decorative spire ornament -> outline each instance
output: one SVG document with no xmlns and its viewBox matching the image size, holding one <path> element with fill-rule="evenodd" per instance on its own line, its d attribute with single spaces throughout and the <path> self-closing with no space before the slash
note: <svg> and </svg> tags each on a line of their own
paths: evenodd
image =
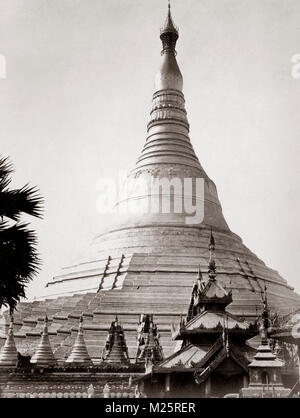
<svg viewBox="0 0 300 418">
<path fill-rule="evenodd" d="M 223 308 L 232 302 L 232 290 L 226 290 L 224 286 L 216 279 L 217 276 L 215 260 L 215 241 L 211 230 L 208 248 L 210 253 L 209 258 L 208 273 L 209 279 L 205 281 L 201 279 L 203 278 L 199 267 L 197 280 L 194 284 L 191 295 L 190 304 L 189 303 L 188 313 L 186 317 L 186 323 L 187 323 L 200 313 L 209 309 L 214 309 L 212 310 Z"/>
<path fill-rule="evenodd" d="M 166 20 L 160 31 L 160 38 L 162 42 L 162 52 L 161 50 L 162 59 L 160 69 L 156 75 L 155 82 L 156 93 L 157 93 L 163 90 L 169 90 L 176 91 L 176 95 L 179 95 L 176 101 L 177 108 L 174 108 L 174 102 L 175 97 L 173 97 L 170 104 L 170 98 L 159 97 L 154 96 L 154 104 L 156 111 L 152 112 L 151 119 L 159 115 L 160 110 L 167 100 L 171 113 L 169 113 L 170 119 L 172 119 L 178 115 L 183 121 L 185 126 L 188 128 L 188 124 L 186 116 L 186 112 L 184 106 L 184 98 L 182 93 L 183 85 L 183 78 L 176 60 L 176 44 L 179 36 L 178 33 L 178 28 L 174 25 L 171 14 L 170 3 L 168 6 L 168 12 Z"/>
<path fill-rule="evenodd" d="M 209 246 L 209 252 L 210 254 L 208 271 L 209 279 L 211 280 L 215 280 L 216 276 L 216 272 L 215 253 L 215 242 L 213 234 L 211 229 L 210 233 Z"/>
<path fill-rule="evenodd" d="M 198 270 L 197 281 L 199 290 L 203 290 L 202 289 L 204 285 L 202 273 L 200 268 L 200 264 L 199 263 Z"/>
<path fill-rule="evenodd" d="M 171 9 L 170 0 L 168 3 L 168 12 L 166 20 L 163 26 L 160 31 L 160 37 L 162 41 L 163 45 L 163 47 L 162 54 L 170 52 L 174 54 L 176 54 L 176 49 L 175 51 L 176 44 L 178 37 L 178 29 L 173 22 L 171 14 Z"/>
<path fill-rule="evenodd" d="M 267 296 L 267 287 L 265 283 L 264 289 L 264 293 L 263 291 L 262 298 L 263 310 L 261 316 L 262 325 L 261 326 L 261 332 L 262 342 L 263 344 L 266 340 L 267 342 L 267 335 L 270 322 L 269 319 L 269 310 Z"/>
</svg>

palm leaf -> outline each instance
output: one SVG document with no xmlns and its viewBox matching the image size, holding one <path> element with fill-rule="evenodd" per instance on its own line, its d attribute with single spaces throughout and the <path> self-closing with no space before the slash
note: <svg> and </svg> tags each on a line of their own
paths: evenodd
<svg viewBox="0 0 300 418">
<path fill-rule="evenodd" d="M 0 191 L 0 217 L 7 217 L 15 221 L 19 220 L 22 213 L 26 213 L 33 216 L 37 217 L 41 217 L 43 200 L 38 194 L 38 190 L 34 187 L 29 187 L 31 186 L 27 185 L 22 188 L 14 190 L 6 190 Z"/>
<path fill-rule="evenodd" d="M 33 278 L 39 270 L 40 261 L 37 254 L 36 246 L 37 242 L 35 233 L 28 229 L 28 224 L 16 224 L 10 227 L 4 222 L 0 222 L 0 269 L 1 273 L 0 286 L 0 305 L 9 306 L 11 310 L 15 309 L 17 303 L 21 297 L 25 297 L 25 290 L 26 286 Z"/>
<path fill-rule="evenodd" d="M 20 189 L 10 190 L 8 187 L 11 181 L 12 166 L 7 158 L 0 158 L 0 308 L 3 306 L 8 306 L 11 313 L 15 310 L 18 302 L 24 297 L 27 284 L 32 280 L 39 270 L 40 261 L 37 252 L 37 241 L 35 232 L 28 228 L 29 225 L 20 222 L 21 215 L 24 213 L 37 217 L 41 217 L 43 200 L 39 195 L 37 188 L 26 185 Z M 8 219 L 17 222 L 13 225 L 6 220 Z"/>
</svg>

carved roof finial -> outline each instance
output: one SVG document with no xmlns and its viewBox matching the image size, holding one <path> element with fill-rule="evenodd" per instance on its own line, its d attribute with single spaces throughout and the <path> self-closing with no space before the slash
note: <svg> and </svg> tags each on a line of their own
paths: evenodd
<svg viewBox="0 0 300 418">
<path fill-rule="evenodd" d="M 213 251 L 215 250 L 215 240 L 213 234 L 212 228 L 211 226 L 210 232 L 209 245 L 209 249 Z"/>
<path fill-rule="evenodd" d="M 264 290 L 262 293 L 262 299 L 263 309 L 261 315 L 261 326 L 260 330 L 261 332 L 262 344 L 265 344 L 267 341 L 267 334 L 269 326 L 269 310 L 267 296 L 267 287 L 265 282 Z"/>
<path fill-rule="evenodd" d="M 209 267 L 208 271 L 210 280 L 214 280 L 216 276 L 216 272 L 215 253 L 215 240 L 212 232 L 212 228 L 211 227 L 209 242 L 209 251 L 210 255 L 209 262 Z"/>
</svg>

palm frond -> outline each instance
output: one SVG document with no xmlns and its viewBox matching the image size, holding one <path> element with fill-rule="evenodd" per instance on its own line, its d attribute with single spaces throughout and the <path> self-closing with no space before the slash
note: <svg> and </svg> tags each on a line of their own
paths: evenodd
<svg viewBox="0 0 300 418">
<path fill-rule="evenodd" d="M 8 157 L 0 157 L 0 177 L 8 176 L 9 175 L 13 172 L 13 168 L 12 164 L 9 159 Z"/>
<path fill-rule="evenodd" d="M 0 192 L 4 191 L 7 188 L 11 181 L 10 175 L 12 172 L 13 171 L 11 163 L 10 163 L 8 158 L 1 158 L 0 156 Z"/>
<path fill-rule="evenodd" d="M 37 240 L 34 231 L 28 228 L 28 224 L 20 223 L 20 217 L 24 213 L 37 217 L 41 217 L 43 206 L 43 200 L 39 194 L 37 188 L 31 187 L 27 184 L 20 189 L 10 190 L 8 186 L 11 182 L 11 174 L 13 170 L 8 158 L 0 158 L 0 307 L 8 305 L 11 313 L 16 309 L 17 304 L 21 298 L 25 297 L 25 290 L 28 283 L 32 280 L 39 270 L 40 262 L 37 252 Z M 16 222 L 12 227 L 7 220 L 7 218 Z"/>
<path fill-rule="evenodd" d="M 41 218 L 43 207 L 43 200 L 39 194 L 37 187 L 32 187 L 27 184 L 23 187 L 19 189 L 10 190 L 8 187 L 11 181 L 11 177 L 10 176 L 13 171 L 12 165 L 8 158 L 0 158 L 0 217 L 2 218 L 7 217 L 15 221 L 19 220 L 22 213 Z"/>
<path fill-rule="evenodd" d="M 38 193 L 38 189 L 34 187 L 30 187 L 29 185 L 25 185 L 23 188 L 14 190 L 8 190 L 0 191 L 0 217 L 7 217 L 15 221 L 19 220 L 22 213 L 26 213 L 32 216 L 41 218 L 43 209 L 43 200 Z"/>
<path fill-rule="evenodd" d="M 21 297 L 25 297 L 25 289 L 27 285 L 39 271 L 40 261 L 36 250 L 37 240 L 34 232 L 28 228 L 28 224 L 16 224 L 10 227 L 4 222 L 0 222 L 0 269 L 1 273 L 0 280 L 0 305 L 9 306 L 11 310 L 14 310 Z"/>
</svg>

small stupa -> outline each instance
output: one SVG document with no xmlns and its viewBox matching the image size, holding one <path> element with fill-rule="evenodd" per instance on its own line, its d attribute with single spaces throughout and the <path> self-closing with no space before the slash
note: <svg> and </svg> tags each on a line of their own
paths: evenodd
<svg viewBox="0 0 300 418">
<path fill-rule="evenodd" d="M 8 334 L 6 341 L 0 353 L 0 367 L 16 367 L 18 362 L 18 354 L 15 343 L 13 331 L 13 318 L 11 315 L 11 319 L 9 327 Z"/>
<path fill-rule="evenodd" d="M 92 365 L 92 362 L 87 349 L 84 338 L 83 327 L 83 315 L 81 315 L 80 318 L 78 331 L 76 339 L 71 352 L 66 361 L 66 363 L 77 363 L 88 365 Z"/>
<path fill-rule="evenodd" d="M 41 366 L 47 366 L 54 365 L 56 362 L 51 346 L 48 333 L 48 318 L 46 314 L 44 326 L 40 342 L 35 352 L 30 361 L 30 363 L 32 363 Z"/>
</svg>

